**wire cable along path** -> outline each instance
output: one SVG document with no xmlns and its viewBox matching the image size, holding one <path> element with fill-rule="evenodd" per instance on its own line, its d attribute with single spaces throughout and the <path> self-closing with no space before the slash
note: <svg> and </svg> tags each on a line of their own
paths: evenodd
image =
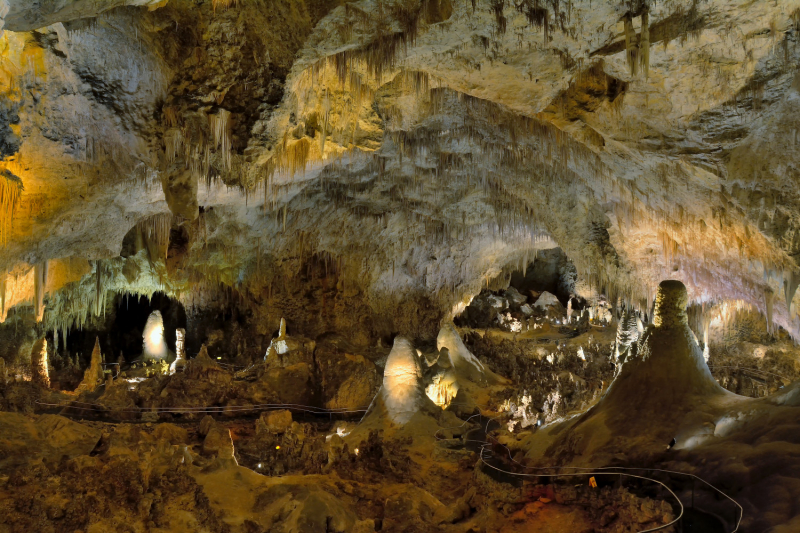
<svg viewBox="0 0 800 533">
<path fill-rule="evenodd" d="M 462 441 L 466 447 L 473 446 L 477 451 L 481 464 L 492 471 L 505 476 L 536 479 L 541 478 L 561 478 L 605 475 L 636 479 L 656 484 L 668 492 L 680 511 L 672 521 L 657 527 L 638 531 L 637 533 L 647 533 L 661 531 L 680 523 L 684 515 L 685 508 L 679 496 L 664 482 L 642 475 L 638 475 L 631 472 L 656 472 L 666 474 L 683 476 L 698 481 L 734 505 L 736 509 L 734 528 L 728 533 L 737 533 L 743 517 L 743 509 L 741 505 L 721 490 L 702 478 L 693 474 L 665 469 L 625 467 L 603 467 L 591 468 L 560 466 L 532 467 L 524 465 L 514 459 L 508 447 L 496 441 L 490 441 L 488 437 L 490 423 L 496 423 L 500 415 L 486 416 L 480 406 L 479 412 L 464 420 L 460 426 L 441 428 L 435 432 L 434 436 L 438 441 L 447 440 L 439 433 L 444 430 L 464 430 L 468 425 L 476 424 L 484 438 L 480 440 L 466 438 L 470 431 L 465 432 Z M 223 414 L 232 419 L 237 417 L 275 410 L 286 410 L 313 415 L 328 415 L 332 420 L 334 416 L 342 417 L 365 414 L 369 408 L 347 409 L 343 408 L 331 409 L 299 404 L 263 404 L 224 406 L 170 407 L 141 408 L 135 407 L 112 409 L 100 404 L 76 401 L 55 403 L 37 401 L 36 404 L 44 408 L 103 414 L 179 414 Z M 502 459 L 492 451 L 492 447 L 500 446 L 506 451 L 507 459 L 517 468 L 535 472 L 520 472 L 502 468 Z M 542 471 L 569 470 L 568 473 L 546 473 Z M 75 416 L 67 412 L 65 416 Z"/>
<path fill-rule="evenodd" d="M 630 473 L 634 471 L 643 472 L 656 472 L 673 475 L 685 476 L 693 480 L 699 481 L 717 494 L 731 502 L 736 507 L 736 514 L 733 529 L 728 533 L 738 533 L 743 516 L 743 508 L 739 503 L 724 492 L 707 481 L 693 474 L 665 469 L 651 468 L 617 467 L 601 467 L 591 468 L 560 466 L 532 467 L 524 465 L 514 459 L 510 449 L 497 441 L 489 442 L 488 437 L 482 440 L 468 439 L 464 438 L 465 445 L 469 443 L 477 446 L 480 461 L 482 465 L 499 474 L 522 478 L 559 478 L 607 475 L 636 479 L 653 483 L 665 489 L 671 496 L 677 504 L 679 510 L 678 514 L 672 521 L 657 527 L 638 531 L 637 533 L 647 533 L 664 530 L 674 525 L 679 524 L 684 516 L 685 508 L 683 503 L 676 493 L 664 482 L 646 476 Z M 475 418 L 485 419 L 485 425 L 478 423 L 484 436 L 488 435 L 490 423 L 497 422 L 498 415 L 489 418 L 481 412 L 470 416 L 461 426 L 439 429 L 435 434 L 436 440 L 445 440 L 440 434 L 442 430 L 463 429 Z M 502 447 L 507 455 L 507 459 L 518 468 L 538 471 L 535 473 L 521 472 L 505 469 L 498 465 L 502 463 L 492 450 L 494 446 Z M 568 473 L 544 473 L 540 471 L 567 470 L 573 471 Z"/>
<path fill-rule="evenodd" d="M 100 404 L 76 401 L 57 403 L 52 403 L 37 401 L 36 404 L 45 408 L 68 410 L 72 409 L 82 412 L 93 412 L 107 415 L 120 414 L 220 414 L 253 414 L 267 411 L 280 410 L 287 410 L 316 415 L 358 415 L 366 412 L 367 408 L 348 409 L 344 408 L 330 409 L 298 404 L 266 404 L 217 406 L 177 407 L 159 407 L 147 408 L 135 407 L 113 408 Z"/>
</svg>

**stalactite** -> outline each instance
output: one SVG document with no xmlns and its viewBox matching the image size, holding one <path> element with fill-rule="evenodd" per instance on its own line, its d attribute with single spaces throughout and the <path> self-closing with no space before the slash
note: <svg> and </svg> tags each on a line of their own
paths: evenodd
<svg viewBox="0 0 800 533">
<path fill-rule="evenodd" d="M 105 298 L 105 294 L 103 282 L 103 264 L 102 260 L 97 260 L 95 264 L 95 295 L 93 307 L 93 312 L 94 316 L 100 316 Z"/>
<path fill-rule="evenodd" d="M 773 321 L 774 292 L 770 288 L 766 288 L 764 292 L 767 325 L 767 329 L 768 333 L 772 334 L 774 330 Z"/>
<path fill-rule="evenodd" d="M 642 70 L 646 79 L 649 74 L 650 42 L 649 13 L 646 9 L 642 14 L 641 19 L 642 25 L 640 38 L 641 60 L 641 64 Z"/>
<path fill-rule="evenodd" d="M 224 168 L 230 172 L 231 166 L 231 144 L 230 121 L 231 113 L 224 109 L 219 109 L 217 113 L 213 115 L 209 115 L 209 123 L 212 136 L 213 144 L 214 149 L 219 151 L 222 159 Z"/>
<path fill-rule="evenodd" d="M 48 265 L 48 261 L 46 260 L 34 266 L 34 300 L 36 320 L 37 322 L 41 322 L 44 314 L 44 296 L 46 288 Z"/>
<path fill-rule="evenodd" d="M 785 294 L 785 298 L 787 313 L 791 313 L 791 304 L 798 287 L 800 284 L 800 274 L 799 274 L 793 270 L 790 270 L 783 282 Z"/>
<path fill-rule="evenodd" d="M 7 273 L 3 270 L 0 274 L 0 323 L 4 322 L 7 316 L 6 301 L 6 287 Z"/>
<path fill-rule="evenodd" d="M 625 39 L 626 59 L 631 75 L 636 76 L 638 69 L 637 41 L 632 19 L 628 14 L 624 18 L 624 29 Z"/>
</svg>

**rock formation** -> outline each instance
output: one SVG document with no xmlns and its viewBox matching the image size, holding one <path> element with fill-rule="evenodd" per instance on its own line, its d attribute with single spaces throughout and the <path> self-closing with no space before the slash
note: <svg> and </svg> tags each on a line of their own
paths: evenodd
<svg viewBox="0 0 800 533">
<path fill-rule="evenodd" d="M 202 345 L 200 350 L 197 356 L 189 361 L 186 366 L 185 372 L 187 376 L 193 378 L 206 377 L 210 374 L 222 371 L 221 367 L 209 357 L 206 345 Z"/>
<path fill-rule="evenodd" d="M 664 448 L 688 420 L 703 419 L 703 410 L 714 402 L 733 398 L 713 378 L 688 323 L 686 287 L 680 281 L 668 280 L 660 283 L 655 300 L 653 323 L 645 331 L 638 343 L 636 351 L 631 351 L 605 395 L 594 407 L 576 419 L 566 422 L 556 443 L 550 445 L 549 453 L 562 454 L 569 447 L 569 454 L 578 454 L 595 464 L 602 463 L 621 451 L 628 453 L 638 447 L 640 453 L 653 453 Z M 582 443 L 571 447 L 567 442 Z"/>
<path fill-rule="evenodd" d="M 181 328 L 176 329 L 175 359 L 170 366 L 170 373 L 181 372 L 184 370 L 186 364 L 185 351 L 185 329 Z"/>
<path fill-rule="evenodd" d="M 440 329 L 437 339 L 437 348 L 440 350 L 447 348 L 449 360 L 458 375 L 476 383 L 486 383 L 485 369 L 483 365 L 467 348 L 452 323 L 447 323 Z"/>
<path fill-rule="evenodd" d="M 437 405 L 446 409 L 458 394 L 459 388 L 458 377 L 451 359 L 448 348 L 442 347 L 438 356 L 432 367 L 430 382 L 425 388 L 426 395 Z"/>
<path fill-rule="evenodd" d="M 102 355 L 100 347 L 99 337 L 97 337 L 91 356 L 90 364 L 84 373 L 83 379 L 76 390 L 77 393 L 89 392 L 93 392 L 99 385 L 103 383 L 104 378 L 104 374 L 102 362 Z"/>
<path fill-rule="evenodd" d="M 418 360 L 412 344 L 408 339 L 398 336 L 394 340 L 392 349 L 387 359 L 384 374 L 383 383 L 380 393 L 380 397 L 391 421 L 399 426 L 408 422 L 411 418 L 421 407 L 421 400 L 424 395 L 421 381 L 422 375 Z"/>
<path fill-rule="evenodd" d="M 615 344 L 615 358 L 620 364 L 624 362 L 630 353 L 635 358 L 635 354 L 630 352 L 636 350 L 636 342 L 639 337 L 639 320 L 635 313 L 630 308 L 623 311 L 617 327 L 617 334 Z"/>
<path fill-rule="evenodd" d="M 278 356 L 286 354 L 290 349 L 287 343 L 286 324 L 285 319 L 281 317 L 278 336 L 271 341 L 264 359 L 265 361 L 272 360 L 270 356 L 270 351 L 272 351 Z"/>
<path fill-rule="evenodd" d="M 144 328 L 143 337 L 143 358 L 160 360 L 165 359 L 168 355 L 168 348 L 164 336 L 164 329 L 163 318 L 159 310 L 152 312 L 148 318 Z"/>
<path fill-rule="evenodd" d="M 653 324 L 646 329 L 639 342 L 637 355 L 626 360 L 618 377 L 602 402 L 620 408 L 627 403 L 627 408 L 618 412 L 628 411 L 632 417 L 637 417 L 634 412 L 644 416 L 646 412 L 676 412 L 695 401 L 697 396 L 705 396 L 725 393 L 712 376 L 688 323 L 686 308 L 688 303 L 687 290 L 681 281 L 669 280 L 660 283 L 656 294 Z"/>
<path fill-rule="evenodd" d="M 31 371 L 32 381 L 46 388 L 50 388 L 50 381 L 48 364 L 47 339 L 43 337 L 35 343 L 31 351 Z"/>
</svg>

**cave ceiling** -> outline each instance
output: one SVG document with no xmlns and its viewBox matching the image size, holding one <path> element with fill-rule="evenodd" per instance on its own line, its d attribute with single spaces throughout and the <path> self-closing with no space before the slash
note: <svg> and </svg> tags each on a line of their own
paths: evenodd
<svg viewBox="0 0 800 533">
<path fill-rule="evenodd" d="M 678 0 L 521 0 L 273 1 L 107 0 L 1 0 L 0 5 L 0 173 L 0 268 L 4 270 L 3 310 L 30 304 L 50 327 L 67 328 L 90 309 L 101 311 L 95 292 L 149 294 L 159 289 L 189 301 L 219 283 L 258 296 L 279 279 L 297 275 L 312 257 L 341 272 L 348 283 L 363 291 L 375 311 L 387 311 L 423 294 L 442 315 L 450 314 L 508 268 L 524 265 L 538 250 L 560 246 L 577 267 L 581 297 L 601 292 L 647 311 L 660 279 L 683 280 L 694 303 L 744 300 L 797 337 L 800 326 L 792 300 L 799 276 L 800 228 L 798 121 L 800 110 L 800 1 Z"/>
</svg>

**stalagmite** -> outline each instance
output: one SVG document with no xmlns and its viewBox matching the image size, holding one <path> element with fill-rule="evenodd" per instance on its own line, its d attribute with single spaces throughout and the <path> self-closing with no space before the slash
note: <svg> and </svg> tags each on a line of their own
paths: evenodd
<svg viewBox="0 0 800 533">
<path fill-rule="evenodd" d="M 42 336 L 33 346 L 31 353 L 31 369 L 32 381 L 46 388 L 50 388 L 50 382 L 48 365 L 47 344 L 46 338 Z"/>
<path fill-rule="evenodd" d="M 264 359 L 266 361 L 270 360 L 270 349 L 278 355 L 282 355 L 288 352 L 289 348 L 287 341 L 286 328 L 286 323 L 284 318 L 281 318 L 278 337 L 272 339 Z"/>
<path fill-rule="evenodd" d="M 175 359 L 170 366 L 170 374 L 177 372 L 183 371 L 186 364 L 185 351 L 185 329 L 181 328 L 176 329 Z"/>
<path fill-rule="evenodd" d="M 146 359 L 165 359 L 168 354 L 168 348 L 164 338 L 164 330 L 163 319 L 160 311 L 155 310 L 151 313 L 146 322 L 143 334 L 143 357 Z"/>
<path fill-rule="evenodd" d="M 635 344 L 639 337 L 638 319 L 632 310 L 629 308 L 624 310 L 618 325 L 616 340 L 615 357 L 619 365 L 623 364 L 628 356 L 630 351 L 635 349 Z"/>
<path fill-rule="evenodd" d="M 450 360 L 457 374 L 467 379 L 476 383 L 486 383 L 486 372 L 484 366 L 467 348 L 464 344 L 452 323 L 447 323 L 442 326 L 437 337 L 437 348 L 441 351 L 444 347 L 448 350 Z"/>
<path fill-rule="evenodd" d="M 187 375 L 192 378 L 208 377 L 209 374 L 222 371 L 220 367 L 208 354 L 207 346 L 203 344 L 198 354 L 195 358 L 188 360 L 185 369 Z"/>
<path fill-rule="evenodd" d="M 103 381 L 104 373 L 102 363 L 102 355 L 99 342 L 99 337 L 97 337 L 96 342 L 91 355 L 91 360 L 89 368 L 85 371 L 84 376 L 82 381 L 76 390 L 77 393 L 86 392 L 93 392 Z"/>
<path fill-rule="evenodd" d="M 445 409 L 448 407 L 459 391 L 458 379 L 452 364 L 448 348 L 442 348 L 436 361 L 437 369 L 431 379 L 431 383 L 425 388 L 426 395 L 437 405 Z"/>
<path fill-rule="evenodd" d="M 618 419 L 615 426 L 640 423 L 637 417 L 658 413 L 668 417 L 693 409 L 698 396 L 726 394 L 711 374 L 689 324 L 686 310 L 688 299 L 686 288 L 681 281 L 667 280 L 660 283 L 656 299 L 653 321 L 639 341 L 636 357 L 629 356 L 597 409 L 605 413 L 611 413 Z"/>
<path fill-rule="evenodd" d="M 394 424 L 405 425 L 419 409 L 422 395 L 422 386 L 421 382 L 422 374 L 415 351 L 410 341 L 403 337 L 397 336 L 394 341 L 393 347 L 387 359 L 385 368 L 381 395 L 389 417 Z"/>
<path fill-rule="evenodd" d="M 270 363 L 275 363 L 279 362 L 279 356 L 275 348 L 272 343 L 268 347 L 267 351 L 264 358 L 264 361 Z"/>
</svg>

